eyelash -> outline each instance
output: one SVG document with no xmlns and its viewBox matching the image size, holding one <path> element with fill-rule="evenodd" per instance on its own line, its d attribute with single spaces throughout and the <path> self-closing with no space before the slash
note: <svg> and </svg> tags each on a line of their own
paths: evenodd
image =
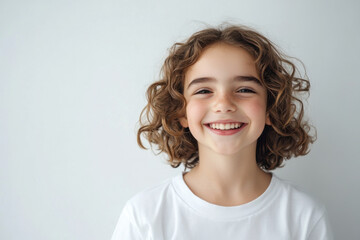
<svg viewBox="0 0 360 240">
<path fill-rule="evenodd" d="M 211 93 L 211 91 L 206 89 L 202 89 L 194 93 L 197 94 L 202 94 Z"/>
<path fill-rule="evenodd" d="M 256 92 L 251 89 L 247 88 L 240 88 L 242 89 L 237 90 L 237 92 L 242 93 L 254 93 Z M 206 89 L 202 89 L 194 93 L 197 94 L 206 94 L 211 93 L 211 91 Z M 245 91 L 245 92 L 242 91 L 246 90 Z"/>
<path fill-rule="evenodd" d="M 241 89 L 240 89 L 236 92 L 239 92 L 243 90 L 246 90 L 246 92 L 241 92 L 244 93 L 254 93 L 256 92 L 251 89 L 247 88 L 243 88 Z"/>
</svg>

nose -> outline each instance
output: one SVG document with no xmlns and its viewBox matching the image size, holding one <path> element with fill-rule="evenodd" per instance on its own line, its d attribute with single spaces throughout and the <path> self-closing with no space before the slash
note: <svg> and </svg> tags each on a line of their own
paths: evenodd
<svg viewBox="0 0 360 240">
<path fill-rule="evenodd" d="M 221 113 L 226 113 L 233 112 L 236 110 L 236 106 L 234 102 L 230 93 L 221 93 L 223 94 L 219 94 L 214 103 L 214 107 L 213 108 L 214 112 Z"/>
</svg>

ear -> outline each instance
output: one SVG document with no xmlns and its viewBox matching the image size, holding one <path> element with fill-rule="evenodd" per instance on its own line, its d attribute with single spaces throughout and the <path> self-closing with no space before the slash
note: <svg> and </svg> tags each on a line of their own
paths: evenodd
<svg viewBox="0 0 360 240">
<path fill-rule="evenodd" d="M 271 126 L 272 125 L 269 117 L 269 113 L 266 114 L 266 119 L 265 124 Z"/>
<path fill-rule="evenodd" d="M 180 124 L 183 126 L 181 127 L 187 128 L 188 126 L 188 121 L 186 117 L 182 117 L 180 119 L 179 117 Z"/>
</svg>

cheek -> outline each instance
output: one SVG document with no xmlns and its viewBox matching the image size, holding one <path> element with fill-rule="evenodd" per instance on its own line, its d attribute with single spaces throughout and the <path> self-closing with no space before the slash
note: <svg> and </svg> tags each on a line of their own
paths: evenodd
<svg viewBox="0 0 360 240">
<path fill-rule="evenodd" d="M 190 130 L 193 134 L 197 134 L 196 133 L 199 129 L 199 127 L 203 122 L 207 111 L 206 106 L 203 101 L 189 101 L 186 110 L 187 118 Z"/>
<path fill-rule="evenodd" d="M 194 101 L 187 103 L 186 111 L 187 117 L 190 122 L 193 118 L 195 120 L 201 116 L 201 112 L 203 111 L 204 105 L 199 102 L 195 101 Z"/>
<path fill-rule="evenodd" d="M 260 118 L 265 120 L 266 116 L 266 103 L 263 102 L 263 101 L 257 100 L 259 101 L 254 101 L 249 103 L 246 108 L 247 108 L 247 111 L 248 115 L 254 118 Z"/>
</svg>

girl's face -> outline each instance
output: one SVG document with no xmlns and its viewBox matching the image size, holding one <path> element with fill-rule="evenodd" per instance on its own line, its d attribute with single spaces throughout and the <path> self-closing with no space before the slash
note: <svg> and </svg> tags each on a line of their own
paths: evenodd
<svg viewBox="0 0 360 240">
<path fill-rule="evenodd" d="M 230 155 L 241 152 L 246 149 L 256 149 L 256 143 L 264 128 L 265 124 L 271 125 L 266 113 L 266 89 L 260 84 L 253 57 L 244 49 L 223 43 L 217 43 L 208 47 L 202 54 L 197 62 L 189 68 L 185 74 L 184 93 L 187 104 L 185 116 L 179 120 L 183 127 L 189 127 L 190 131 L 198 143 L 199 151 L 211 151 L 219 154 Z"/>
</svg>

